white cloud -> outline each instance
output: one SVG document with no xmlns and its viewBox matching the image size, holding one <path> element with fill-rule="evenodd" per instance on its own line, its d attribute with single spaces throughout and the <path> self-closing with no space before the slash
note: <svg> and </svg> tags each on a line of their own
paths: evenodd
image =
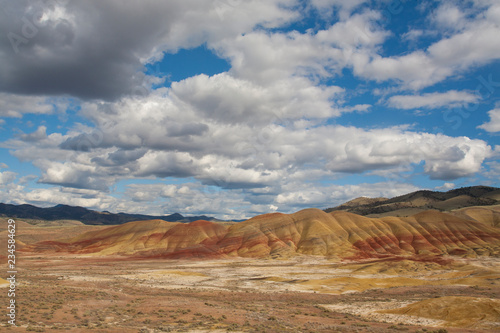
<svg viewBox="0 0 500 333">
<path fill-rule="evenodd" d="M 418 50 L 408 54 L 384 57 L 376 53 L 356 52 L 352 55 L 350 63 L 352 64 L 354 73 L 361 77 L 378 81 L 396 80 L 405 88 L 417 90 L 436 84 L 451 76 L 459 74 L 475 66 L 481 65 L 500 59 L 500 41 L 497 37 L 500 33 L 500 23 L 499 18 L 500 4 L 495 3 L 480 12 L 473 18 L 465 22 L 463 28 L 451 35 L 445 37 L 431 45 L 425 50 Z M 448 17 L 441 19 L 451 24 L 458 16 L 454 14 Z"/>
<path fill-rule="evenodd" d="M 125 193 L 132 201 L 137 202 L 153 202 L 159 199 L 164 198 L 169 198 L 173 197 L 178 194 L 179 189 L 176 185 L 166 184 L 132 184 L 127 186 Z"/>
<path fill-rule="evenodd" d="M 21 139 L 26 142 L 40 141 L 41 140 L 47 139 L 47 137 L 46 130 L 47 130 L 46 126 L 42 126 L 44 125 L 41 126 L 40 125 L 36 131 L 32 133 L 26 134 L 21 135 Z"/>
<path fill-rule="evenodd" d="M 492 186 L 498 186 L 498 179 L 500 179 L 500 162 L 496 161 L 495 161 L 484 163 L 486 164 L 488 169 L 484 174 L 485 177 L 489 178 L 489 181 Z"/>
<path fill-rule="evenodd" d="M 68 102 L 63 99 L 54 99 L 38 96 L 28 96 L 4 93 L 0 93 L 0 117 L 13 117 L 20 118 L 24 114 L 32 113 L 33 114 L 51 114 L 58 110 L 65 111 Z"/>
<path fill-rule="evenodd" d="M 203 75 L 195 76 L 177 83 L 172 83 L 172 95 L 190 106 L 200 117 L 212 119 L 219 123 L 251 123 L 255 125 L 264 124 L 281 119 L 301 119 L 306 112 L 309 118 L 328 118 L 340 115 L 340 111 L 332 107 L 334 104 L 333 100 L 340 97 L 344 90 L 334 86 L 315 86 L 307 79 L 298 77 L 285 80 L 276 81 L 266 87 L 261 86 L 245 80 L 235 78 L 225 73 L 210 77 Z"/>
<path fill-rule="evenodd" d="M 454 139 L 443 137 L 441 142 L 442 146 L 426 147 L 424 148 L 433 151 L 436 155 L 432 158 L 426 161 L 424 168 L 425 172 L 430 175 L 431 179 L 452 180 L 458 178 L 472 175 L 480 171 L 483 161 L 492 155 L 491 147 L 487 146 L 484 141 L 476 140 L 471 140 L 465 137 Z M 446 144 L 446 141 L 455 141 L 455 144 Z"/>
<path fill-rule="evenodd" d="M 304 172 L 311 177 L 311 170 L 324 170 L 330 173 L 358 173 L 412 165 L 424 162 L 424 170 L 431 178 L 448 180 L 470 175 L 480 170 L 482 162 L 491 155 L 491 148 L 483 141 L 406 131 L 404 127 L 369 130 L 310 121 L 315 118 L 328 119 L 344 112 L 368 109 L 368 105 L 345 107 L 336 104 L 330 100 L 342 92 L 336 87 L 323 90 L 304 78 L 296 78 L 289 81 L 276 81 L 264 88 L 255 82 L 234 78 L 229 73 L 210 77 L 201 75 L 173 84 L 171 88 L 158 89 L 147 96 L 123 98 L 115 102 L 87 102 L 82 105 L 82 114 L 93 121 L 96 127 L 89 132 L 89 128 L 78 126 L 64 134 L 58 133 L 47 134 L 44 126 L 29 134 L 24 134 L 2 145 L 13 150 L 13 155 L 24 161 L 31 161 L 43 172 L 38 182 L 69 187 L 95 189 L 106 191 L 117 181 L 130 177 L 135 178 L 185 178 L 192 177 L 203 183 L 229 189 L 244 189 L 266 187 L 276 188 L 288 179 L 296 179 Z M 393 96 L 389 103 L 405 103 L 411 107 L 434 106 L 470 100 L 476 97 L 467 93 L 453 91 L 419 96 Z"/>
<path fill-rule="evenodd" d="M 396 80 L 412 89 L 420 89 L 440 81 L 454 73 L 452 69 L 446 66 L 437 66 L 427 54 L 419 50 L 407 55 L 392 57 L 382 57 L 378 55 L 374 55 L 372 61 L 366 54 L 357 54 L 353 55 L 352 60 L 354 73 L 360 76 L 378 81 Z"/>
<path fill-rule="evenodd" d="M 44 207 L 50 207 L 59 204 L 63 204 L 73 206 L 79 206 L 100 211 L 109 210 L 116 203 L 116 199 L 99 191 L 85 190 L 79 190 L 70 188 L 58 187 L 51 187 L 53 188 L 35 189 L 23 193 L 23 197 L 24 201 L 33 204 Z"/>
<path fill-rule="evenodd" d="M 393 96 L 388 99 L 388 105 L 395 108 L 404 109 L 409 109 L 426 108 L 433 109 L 442 107 L 446 107 L 448 108 L 461 106 L 468 103 L 476 103 L 479 99 L 478 95 L 463 91 L 452 90 L 445 92 L 428 93 L 420 95 L 399 95 Z"/>
<path fill-rule="evenodd" d="M 342 112 L 358 112 L 360 113 L 369 112 L 369 109 L 373 106 L 369 104 L 359 104 L 357 105 L 350 106 L 348 107 L 344 107 L 342 108 Z"/>
<path fill-rule="evenodd" d="M 438 25 L 442 27 L 450 29 L 457 30 L 464 27 L 466 20 L 464 12 L 459 8 L 453 4 L 449 2 L 445 2 L 438 7 L 433 14 L 433 21 Z"/>
<path fill-rule="evenodd" d="M 4 203 L 21 204 L 26 203 L 24 198 L 25 192 L 23 192 L 25 188 L 24 186 L 17 184 L 9 179 L 10 183 L 6 183 L 2 184 L 2 191 L 0 191 L 0 202 Z M 2 180 L 5 181 L 6 179 Z"/>
<path fill-rule="evenodd" d="M 313 166 L 332 172 L 361 172 L 425 162 L 425 170 L 432 178 L 451 179 L 479 172 L 482 162 L 491 155 L 491 148 L 483 141 L 461 137 L 453 138 L 448 136 L 416 133 L 397 128 L 369 130 L 335 125 L 320 125 L 298 128 L 284 119 L 269 119 L 276 122 L 263 126 L 262 121 L 256 117 L 245 118 L 240 122 L 232 124 L 219 124 L 214 122 L 213 115 L 194 111 L 187 101 L 178 102 L 168 94 L 154 95 L 140 99 L 124 99 L 114 104 L 87 107 L 86 112 L 100 125 L 96 130 L 102 132 L 102 140 L 86 151 L 70 150 L 64 144 L 82 136 L 72 131 L 69 135 L 51 134 L 46 138 L 33 143 L 12 141 L 6 144 L 17 145 L 16 156 L 33 161 L 43 171 L 40 182 L 85 188 L 104 189 L 117 180 L 126 177 L 193 177 L 205 183 L 225 188 L 246 188 L 272 186 Z M 207 128 L 201 135 L 186 127 L 186 133 L 170 133 L 168 124 L 180 113 L 184 124 L 196 121 L 200 128 Z M 121 112 L 110 112 L 119 108 Z M 102 107 L 106 108 L 107 112 L 102 112 Z M 144 124 L 138 128 L 137 123 Z M 232 99 L 231 93 L 227 98 Z"/>
<path fill-rule="evenodd" d="M 338 185 L 324 186 L 313 186 L 305 190 L 296 184 L 286 186 L 286 191 L 277 196 L 276 204 L 281 211 L 286 207 L 292 207 L 296 210 L 308 207 L 318 207 L 323 209 L 337 206 L 348 201 L 361 196 L 372 197 L 393 197 L 415 191 L 421 189 L 410 184 L 387 182 L 381 183 L 364 183 L 356 185 L 348 185 L 342 186 Z"/>
<path fill-rule="evenodd" d="M 462 70 L 467 69 L 474 65 L 486 63 L 499 58 L 500 43 L 496 37 L 500 31 L 500 26 L 491 22 L 478 22 L 470 28 L 461 33 L 455 35 L 449 38 L 440 41 L 432 45 L 428 49 L 428 53 L 433 62 L 433 65 L 447 67 L 451 69 Z"/>
<path fill-rule="evenodd" d="M 500 132 L 500 108 L 496 108 L 496 109 L 491 110 L 488 112 L 489 118 L 490 116 L 490 121 L 483 124 L 477 127 L 489 132 L 493 132 L 492 133 L 496 132 Z"/>
<path fill-rule="evenodd" d="M 456 186 L 454 183 L 445 182 L 443 185 L 436 187 L 436 190 L 445 191 L 451 190 L 457 187 Z"/>
<path fill-rule="evenodd" d="M 418 39 L 421 37 L 425 35 L 425 33 L 423 30 L 419 29 L 413 29 L 404 34 L 400 37 L 404 40 L 413 41 L 419 40 Z"/>
<path fill-rule="evenodd" d="M 65 140 L 65 136 L 59 133 L 53 133 L 43 138 L 44 130 L 43 126 L 36 131 L 30 134 L 21 134 L 19 139 L 11 139 L 4 142 L 0 143 L 0 147 L 10 149 L 12 155 L 23 161 L 33 161 L 41 158 L 56 161 L 70 160 L 71 158 L 76 156 L 75 152 L 62 150 L 58 147 Z M 39 138 L 34 141 L 28 140 L 34 136 Z M 68 135 L 74 134 L 75 133 L 70 131 Z"/>
<path fill-rule="evenodd" d="M 374 25 L 374 21 L 380 20 L 382 17 L 380 13 L 373 10 L 369 11 L 368 10 L 360 14 L 355 14 L 344 20 L 339 21 L 326 30 L 319 30 L 316 37 L 319 42 L 326 43 L 334 46 L 347 47 L 374 46 L 382 43 L 390 34 Z"/>
<path fill-rule="evenodd" d="M 264 86 L 268 83 L 272 83 L 278 80 L 288 79 L 293 76 L 302 76 L 316 78 L 325 78 L 340 74 L 343 68 L 349 64 L 349 60 L 354 53 L 369 54 L 390 35 L 384 30 L 376 28 L 371 22 L 381 18 L 377 11 L 364 11 L 363 13 L 354 15 L 345 20 L 341 20 L 328 28 L 314 33 L 310 31 L 303 33 L 293 31 L 286 33 L 267 33 L 259 31 L 246 34 L 233 39 L 225 39 L 217 43 L 210 44 L 220 55 L 230 60 L 232 67 L 230 71 L 235 77 L 246 79 Z"/>
<path fill-rule="evenodd" d="M 2 185 L 6 185 L 12 182 L 17 177 L 17 173 L 10 171 L 2 171 L 4 172 L 0 172 L 0 184 Z"/>
<path fill-rule="evenodd" d="M 165 184 L 129 184 L 125 192 L 126 199 L 131 199 L 133 202 L 132 206 L 141 206 L 145 208 L 141 212 L 147 214 L 151 214 L 152 210 L 156 214 L 168 214 L 179 212 L 185 215 L 199 215 L 204 214 L 226 219 L 241 219 L 247 217 L 244 212 L 252 205 L 244 197 L 243 193 L 239 190 L 226 191 L 222 191 L 210 186 L 204 186 L 197 183 Z M 135 212 L 134 210 L 127 209 L 123 211 Z"/>
<path fill-rule="evenodd" d="M 70 187 L 88 189 L 94 189 L 106 192 L 113 181 L 113 177 L 106 177 L 106 175 L 98 171 L 96 166 L 87 164 L 80 162 L 60 162 L 44 160 L 40 160 L 33 163 L 42 170 L 42 175 L 39 180 L 39 182 L 48 184 L 61 185 L 66 187 Z"/>
<path fill-rule="evenodd" d="M 425 134 L 409 132 L 403 132 L 397 129 L 390 129 L 366 131 L 352 128 L 337 128 L 335 134 L 330 134 L 330 140 L 315 138 L 321 142 L 324 151 L 328 153 L 329 161 L 325 166 L 333 171 L 352 172 L 361 172 L 376 169 L 380 169 L 402 165 L 409 165 L 425 161 L 425 171 L 431 178 L 440 179 L 452 179 L 472 174 L 480 170 L 482 162 L 491 155 L 491 148 L 482 140 L 471 140 L 465 137 L 454 138 L 441 135 Z"/>
</svg>

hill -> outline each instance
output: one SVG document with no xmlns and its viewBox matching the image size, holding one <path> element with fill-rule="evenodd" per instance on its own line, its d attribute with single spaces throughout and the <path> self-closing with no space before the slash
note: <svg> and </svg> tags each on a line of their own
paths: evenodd
<svg viewBox="0 0 500 333">
<path fill-rule="evenodd" d="M 437 258 L 443 255 L 475 256 L 480 255 L 500 256 L 500 229 L 469 217 L 467 219 L 433 210 L 426 211 L 409 217 L 399 217 L 370 218 L 343 211 L 335 211 L 328 213 L 318 209 L 306 209 L 293 214 L 272 213 L 258 216 L 243 222 L 227 226 L 207 221 L 197 221 L 186 224 L 175 223 L 158 220 L 128 223 L 94 232 L 88 232 L 70 239 L 56 241 L 40 242 L 25 248 L 28 252 L 66 252 L 80 254 L 108 255 L 112 254 L 145 257 L 186 258 L 220 258 L 229 257 L 276 258 L 304 254 L 353 259 L 398 256 L 428 256 Z"/>
<path fill-rule="evenodd" d="M 450 213 L 456 216 L 464 219 L 468 219 L 478 221 L 487 225 L 496 227 L 500 227 L 500 204 L 495 206 L 485 207 L 468 207 L 456 210 Z"/>
<path fill-rule="evenodd" d="M 378 311 L 381 313 L 388 313 L 428 318 L 445 321 L 445 326 L 454 327 L 471 327 L 479 323 L 484 325 L 489 323 L 493 328 L 500 320 L 500 300 L 496 299 L 486 298 L 450 296 L 429 299 L 414 303 L 399 309 L 386 310 Z"/>
<path fill-rule="evenodd" d="M 344 211 L 371 217 L 394 216 L 410 216 L 426 210 L 433 209 L 441 211 L 450 211 L 466 207 L 477 206 L 488 206 L 500 204 L 500 188 L 481 186 L 475 186 L 456 189 L 445 192 L 423 190 L 392 198 L 367 198 L 363 197 L 355 199 L 336 207 L 325 209 L 326 212 L 339 211 Z"/>
<path fill-rule="evenodd" d="M 48 221 L 32 220 L 26 220 L 16 219 L 16 232 L 15 236 L 16 242 L 16 249 L 20 249 L 27 244 L 31 244 L 42 241 L 53 240 L 75 236 L 88 231 L 104 229 L 109 226 L 85 225 L 79 221 L 63 220 Z M 8 238 L 8 227 L 7 218 L 0 217 L 0 242 L 6 242 Z M 3 245 L 0 249 L 0 264 L 7 264 L 8 247 Z"/>
<path fill-rule="evenodd" d="M 158 219 L 171 222 L 190 222 L 198 220 L 205 220 L 216 221 L 216 219 L 208 216 L 198 216 L 186 217 L 178 213 L 165 216 L 155 216 L 136 214 L 131 214 L 121 213 L 115 214 L 108 212 L 101 212 L 90 210 L 85 208 L 65 205 L 59 205 L 47 208 L 40 208 L 29 204 L 18 205 L 6 204 L 0 203 L 0 216 L 11 218 L 18 218 L 36 220 L 45 220 L 49 221 L 62 220 L 76 220 L 88 225 L 116 225 L 134 221 Z"/>
</svg>

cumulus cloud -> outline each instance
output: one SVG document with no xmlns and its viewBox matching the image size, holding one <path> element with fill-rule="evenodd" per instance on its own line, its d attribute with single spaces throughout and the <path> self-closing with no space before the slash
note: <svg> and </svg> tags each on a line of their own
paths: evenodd
<svg viewBox="0 0 500 333">
<path fill-rule="evenodd" d="M 3 17 L 0 23 L 0 30 L 5 31 L 7 38 L 0 39 L 0 60 L 3 65 L 0 69 L 0 91 L 17 94 L 60 95 L 68 94 L 86 99 L 98 98 L 110 100 L 126 94 L 137 93 L 147 80 L 143 72 L 145 62 L 161 59 L 163 51 L 174 52 L 180 48 L 190 48 L 231 36 L 236 36 L 260 25 L 271 28 L 293 19 L 297 15 L 286 7 L 295 2 L 288 0 L 262 1 L 258 0 L 241 2 L 238 6 L 223 5 L 220 1 L 205 1 L 193 0 L 164 2 L 150 0 L 137 3 L 122 1 L 104 2 L 82 1 L 61 1 L 37 2 L 23 1 L 7 2 L 4 11 L 11 14 Z"/>
<path fill-rule="evenodd" d="M 425 172 L 429 174 L 431 179 L 450 180 L 456 179 L 462 177 L 469 176 L 480 171 L 483 161 L 492 155 L 491 147 L 486 145 L 482 140 L 471 140 L 463 136 L 460 140 L 456 140 L 454 144 L 434 147 L 429 146 L 425 148 L 435 151 L 436 156 L 426 161 L 424 168 Z M 443 138 L 445 142 L 450 140 L 450 138 Z M 438 152 L 442 156 L 437 156 Z"/>
<path fill-rule="evenodd" d="M 279 210 L 283 209 L 288 206 L 293 206 L 296 210 L 301 208 L 314 207 L 328 208 L 333 207 L 362 196 L 373 197 L 393 197 L 415 191 L 420 189 L 414 185 L 390 182 L 374 183 L 375 184 L 364 183 L 356 185 L 351 185 L 341 186 L 337 185 L 312 187 L 307 189 L 301 189 L 297 184 L 287 186 L 287 191 L 277 196 L 276 200 L 276 204 Z"/>
<path fill-rule="evenodd" d="M 487 166 L 488 170 L 484 173 L 486 177 L 488 177 L 491 185 L 495 186 L 496 183 L 500 177 L 500 162 L 496 161 L 495 161 L 485 163 Z"/>
<path fill-rule="evenodd" d="M 78 189 L 62 187 L 55 187 L 51 188 L 36 189 L 24 193 L 23 197 L 26 202 L 44 207 L 50 207 L 59 204 L 63 204 L 73 206 L 79 206 L 102 211 L 108 210 L 112 207 L 116 205 L 116 199 L 99 191 L 83 189 Z"/>
<path fill-rule="evenodd" d="M 295 31 L 271 34 L 260 31 L 251 32 L 232 39 L 224 39 L 219 42 L 211 44 L 218 53 L 231 62 L 231 72 L 235 77 L 242 78 L 264 85 L 295 76 L 301 76 L 311 78 L 315 80 L 334 76 L 340 74 L 343 68 L 349 65 L 353 54 L 370 54 L 388 37 L 389 33 L 375 26 L 372 22 L 381 19 L 380 13 L 371 9 L 337 22 L 326 29 L 315 32 L 309 31 L 302 33 Z"/>
<path fill-rule="evenodd" d="M 370 54 L 358 52 L 352 56 L 351 61 L 355 75 L 369 79 L 379 81 L 393 80 L 402 84 L 404 88 L 418 90 L 438 83 L 449 77 L 463 72 L 475 66 L 485 64 L 499 59 L 500 49 L 500 41 L 496 37 L 500 32 L 500 5 L 496 3 L 484 8 L 472 18 L 464 23 L 463 28 L 430 45 L 426 50 L 418 50 L 408 54 L 385 57 L 375 53 Z M 460 17 L 458 13 L 451 14 L 445 17 L 440 15 L 439 22 L 451 24 Z"/>
<path fill-rule="evenodd" d="M 282 118 L 270 118 L 267 109 L 252 109 L 252 118 L 242 114 L 231 123 L 201 109 L 196 98 L 192 101 L 186 96 L 178 98 L 176 86 L 141 98 L 127 98 L 111 103 L 87 103 L 82 111 L 97 123 L 94 130 L 102 134 L 87 149 L 79 150 L 76 142 L 87 135 L 75 130 L 63 135 L 54 133 L 47 135 L 44 127 L 5 144 L 16 148 L 14 156 L 31 161 L 43 171 L 39 182 L 73 187 L 105 190 L 115 181 L 129 177 L 187 178 L 192 177 L 206 184 L 228 189 L 239 189 L 273 187 L 310 169 L 322 169 L 332 173 L 362 173 L 366 171 L 418 164 L 423 161 L 426 173 L 433 179 L 454 179 L 478 172 L 483 161 L 491 155 L 491 149 L 483 140 L 471 140 L 465 137 L 452 137 L 407 131 L 402 127 L 368 130 L 337 125 L 294 126 L 298 113 L 282 111 Z M 227 94 L 230 102 L 235 94 Z M 221 94 L 220 101 L 226 102 Z M 170 128 L 178 128 L 173 133 Z"/>
<path fill-rule="evenodd" d="M 10 117 L 21 118 L 25 114 L 29 113 L 36 114 L 51 114 L 57 111 L 65 111 L 69 103 L 63 98 L 57 98 L 57 99 L 40 96 L 27 96 L 5 93 L 0 93 L 0 117 Z"/>
<path fill-rule="evenodd" d="M 255 125 L 260 125 L 281 119 L 301 119 L 304 115 L 304 111 L 308 109 L 308 118 L 327 118 L 340 115 L 339 109 L 334 108 L 334 99 L 339 97 L 344 90 L 334 86 L 313 86 L 309 80 L 302 78 L 291 78 L 287 80 L 281 80 L 270 86 L 264 87 L 245 80 L 237 79 L 227 74 L 220 74 L 211 77 L 200 75 L 172 84 L 172 94 L 177 98 L 190 105 L 197 114 L 204 118 L 210 118 L 220 123 L 251 123 Z"/>
<path fill-rule="evenodd" d="M 112 178 L 108 177 L 97 170 L 95 166 L 76 162 L 55 162 L 44 160 L 40 160 L 33 163 L 41 169 L 43 173 L 39 180 L 40 183 L 59 185 L 67 187 L 90 189 L 94 189 L 106 192 L 111 184 L 112 182 Z"/>
<path fill-rule="evenodd" d="M 24 189 L 25 191 L 25 186 L 21 185 L 16 182 L 18 176 L 14 173 L 9 171 L 0 172 L 0 184 L 2 187 L 2 191 L 0 191 L 0 202 L 7 203 L 19 204 L 26 203 L 24 199 L 25 194 Z"/>
<path fill-rule="evenodd" d="M 9 184 L 10 183 L 17 177 L 17 173 L 10 171 L 2 171 L 4 172 L 0 172 L 0 184 L 5 185 Z"/>
<path fill-rule="evenodd" d="M 465 13 L 458 7 L 454 4 L 449 2 L 445 2 L 439 6 L 434 12 L 432 16 L 433 20 L 436 24 L 449 29 L 459 30 L 459 29 L 464 27 L 466 20 Z"/>
<path fill-rule="evenodd" d="M 450 183 L 446 182 L 441 186 L 436 187 L 436 190 L 445 191 L 451 190 L 455 188 L 457 186 L 453 183 Z"/>
<path fill-rule="evenodd" d="M 21 139 L 26 142 L 31 142 L 43 140 L 47 138 L 46 130 L 47 130 L 46 126 L 40 126 L 35 132 L 27 134 L 23 134 L 21 135 Z"/>
<path fill-rule="evenodd" d="M 199 183 L 184 183 L 180 184 L 129 184 L 125 192 L 125 196 L 132 199 L 134 206 L 142 205 L 145 207 L 149 207 L 153 204 L 157 205 L 156 211 L 160 214 L 170 214 L 176 212 L 181 212 L 185 215 L 199 215 L 204 214 L 226 219 L 243 219 L 248 216 L 244 214 L 252 204 L 244 198 L 243 194 L 240 190 L 226 191 L 220 191 L 213 187 L 200 185 Z M 147 214 L 147 209 L 143 212 Z"/>
<path fill-rule="evenodd" d="M 496 108 L 487 112 L 490 118 L 490 121 L 483 124 L 477 127 L 489 132 L 493 132 L 491 133 L 500 132 L 500 108 Z"/>
</svg>

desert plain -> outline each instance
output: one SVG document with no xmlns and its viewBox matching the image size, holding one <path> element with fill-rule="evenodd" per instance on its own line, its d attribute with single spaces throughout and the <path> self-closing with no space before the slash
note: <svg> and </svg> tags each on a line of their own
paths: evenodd
<svg viewBox="0 0 500 333">
<path fill-rule="evenodd" d="M 90 330 L 96 332 L 423 332 L 487 332 L 499 330 L 500 286 L 499 258 L 447 259 L 439 263 L 409 260 L 366 260 L 354 262 L 339 262 L 304 254 L 290 259 L 225 259 L 205 260 L 101 258 L 88 256 L 20 255 L 17 294 L 18 327 L 13 328 L 4 321 L 0 330 L 16 332 L 56 332 L 60 331 L 83 332 Z M 1 292 L 0 302 L 6 304 L 7 292 Z M 445 312 L 435 310 L 444 307 Z"/>
</svg>

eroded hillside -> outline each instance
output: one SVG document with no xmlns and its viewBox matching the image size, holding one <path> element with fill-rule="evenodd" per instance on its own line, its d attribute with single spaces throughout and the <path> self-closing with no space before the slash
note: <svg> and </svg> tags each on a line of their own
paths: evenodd
<svg viewBox="0 0 500 333">
<path fill-rule="evenodd" d="M 394 256 L 428 255 L 432 256 L 451 255 L 469 256 L 484 255 L 500 256 L 500 229 L 496 227 L 496 212 L 476 214 L 472 212 L 454 215 L 431 210 L 408 217 L 394 217 L 370 218 L 342 211 L 327 213 L 318 209 L 306 209 L 293 214 L 274 213 L 258 216 L 243 222 L 228 226 L 206 221 L 197 221 L 186 224 L 168 222 L 159 220 L 134 222 L 97 231 L 93 231 L 65 240 L 40 242 L 23 249 L 32 252 L 66 252 L 80 254 L 140 256 L 140 257 L 199 258 L 251 257 L 255 258 L 274 257 L 285 257 L 302 254 L 354 259 Z"/>
</svg>

